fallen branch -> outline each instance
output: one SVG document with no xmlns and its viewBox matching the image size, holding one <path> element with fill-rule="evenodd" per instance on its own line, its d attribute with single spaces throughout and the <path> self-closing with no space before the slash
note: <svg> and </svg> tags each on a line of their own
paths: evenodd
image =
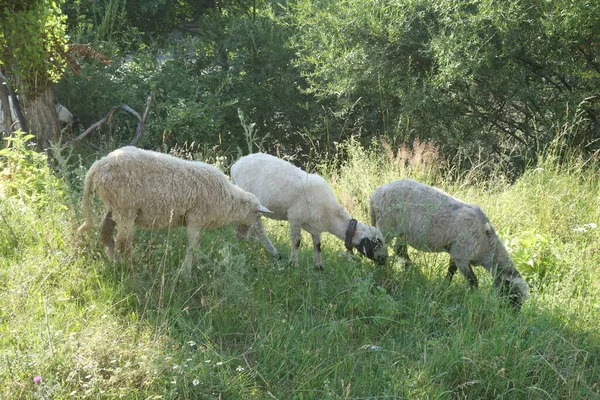
<svg viewBox="0 0 600 400">
<path fill-rule="evenodd" d="M 144 126 L 149 113 L 150 107 L 152 100 L 152 93 L 148 97 L 145 110 L 142 116 L 136 111 L 127 105 L 115 106 L 105 115 L 105 117 L 93 124 L 77 137 L 65 143 L 61 147 L 61 149 L 66 147 L 77 141 L 81 140 L 100 126 L 107 121 L 109 121 L 116 112 L 121 110 L 126 111 L 134 115 L 139 121 L 136 130 L 136 135 L 130 144 L 134 146 L 137 145 L 144 135 Z"/>
</svg>

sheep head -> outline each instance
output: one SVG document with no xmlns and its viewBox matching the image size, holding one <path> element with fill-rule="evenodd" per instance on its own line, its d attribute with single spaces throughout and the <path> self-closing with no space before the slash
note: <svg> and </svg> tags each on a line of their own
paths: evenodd
<svg viewBox="0 0 600 400">
<path fill-rule="evenodd" d="M 249 226 L 255 222 L 257 218 L 264 214 L 272 213 L 269 209 L 262 205 L 259 200 L 254 194 L 247 192 L 243 191 L 242 189 L 238 188 L 240 194 L 240 197 L 237 209 L 240 216 L 235 220 L 242 225 Z"/>
<path fill-rule="evenodd" d="M 494 284 L 502 297 L 506 298 L 511 306 L 518 308 L 520 308 L 525 301 L 529 296 L 529 286 L 525 279 L 521 276 L 511 262 L 508 266 L 498 268 L 496 272 L 496 277 L 494 280 Z"/>
<path fill-rule="evenodd" d="M 502 282 L 499 288 L 501 296 L 507 299 L 510 305 L 519 309 L 523 304 L 529 297 L 529 286 L 527 282 L 521 277 L 515 278 L 511 278 L 505 277 Z"/>
<path fill-rule="evenodd" d="M 378 265 L 383 265 L 387 260 L 388 255 L 382 233 L 377 228 L 365 225 L 354 219 L 351 219 L 346 234 L 345 246 L 350 253 L 354 247 L 362 254 L 370 259 L 375 261 Z"/>
</svg>

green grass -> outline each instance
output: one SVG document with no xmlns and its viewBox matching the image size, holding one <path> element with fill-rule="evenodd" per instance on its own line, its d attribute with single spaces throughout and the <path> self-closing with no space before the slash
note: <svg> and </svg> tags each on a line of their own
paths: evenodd
<svg viewBox="0 0 600 400">
<path fill-rule="evenodd" d="M 349 156 L 338 170 L 326 165 L 317 168 L 331 183 L 341 201 L 355 217 L 367 222 L 369 194 L 379 185 L 409 176 L 433 183 L 464 200 L 480 204 L 505 239 L 517 266 L 532 285 L 532 295 L 519 312 L 502 305 L 482 267 L 475 270 L 481 281 L 480 290 L 470 290 L 460 275 L 450 285 L 444 280 L 447 256 L 412 252 L 417 267 L 406 269 L 397 260 L 381 271 L 366 259 L 344 255 L 342 242 L 327 233 L 323 242 L 324 272 L 313 270 L 310 240 L 305 235 L 298 270 L 273 260 L 258 243 L 239 242 L 230 227 L 202 234 L 193 280 L 179 283 L 176 274 L 184 256 L 185 232 L 137 232 L 134 265 L 111 262 L 103 255 L 96 231 L 79 239 L 74 233 L 80 221 L 79 194 L 85 169 L 73 168 L 52 175 L 43 159 L 18 142 L 12 151 L 1 153 L 0 196 L 0 399 L 68 398 L 211 399 L 387 399 L 396 398 L 591 399 L 600 397 L 600 274 L 599 229 L 589 225 L 600 221 L 598 165 L 575 157 L 560 166 L 551 154 L 512 185 L 503 180 L 453 179 L 400 162 L 375 149 L 366 151 L 351 143 L 342 151 Z M 267 221 L 267 230 L 285 260 L 289 253 L 287 223 Z M 42 383 L 33 383 L 34 376 L 42 376 Z"/>
</svg>

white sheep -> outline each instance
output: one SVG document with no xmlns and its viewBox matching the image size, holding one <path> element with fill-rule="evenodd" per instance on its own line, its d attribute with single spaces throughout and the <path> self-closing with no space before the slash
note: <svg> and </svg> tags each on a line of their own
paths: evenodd
<svg viewBox="0 0 600 400">
<path fill-rule="evenodd" d="M 436 252 L 449 252 L 450 260 L 447 277 L 451 280 L 457 269 L 465 276 L 471 286 L 476 287 L 479 283 L 470 265 L 482 265 L 493 275 L 495 286 L 516 305 L 521 305 L 529 295 L 528 285 L 516 269 L 505 247 L 488 218 L 479 206 L 465 203 L 436 188 L 408 179 L 402 179 L 377 188 L 370 198 L 370 213 L 371 223 L 380 229 L 388 241 L 395 237 L 397 238 L 395 253 L 408 261 L 407 244 L 421 251 Z"/>
<path fill-rule="evenodd" d="M 290 232 L 291 246 L 290 263 L 298 267 L 298 251 L 301 239 L 301 228 L 312 234 L 314 261 L 317 268 L 322 269 L 321 252 L 321 233 L 330 232 L 345 242 L 346 249 L 351 253 L 353 248 L 379 263 L 384 263 L 388 255 L 383 240 L 383 236 L 377 228 L 365 225 L 351 218 L 348 213 L 338 202 L 331 188 L 323 178 L 315 174 L 309 174 L 288 162 L 271 155 L 260 153 L 255 153 L 241 158 L 231 166 L 231 174 L 233 181 L 243 189 L 255 194 L 264 206 L 273 211 L 267 217 L 279 220 L 288 220 L 290 224 Z M 258 234 L 271 254 L 278 256 L 278 252 L 266 235 L 262 222 L 258 219 L 253 228 Z"/>
<path fill-rule="evenodd" d="M 187 239 L 186 255 L 181 270 L 183 277 L 190 277 L 193 260 L 192 248 L 196 246 L 201 229 L 213 229 L 229 223 L 251 226 L 262 213 L 269 213 L 268 209 L 262 206 L 256 196 L 243 190 L 231 183 L 225 174 L 207 163 L 184 160 L 165 154 L 127 146 L 114 151 L 92 164 L 85 178 L 83 197 L 83 209 L 85 221 L 77 231 L 81 233 L 92 227 L 91 194 L 94 189 L 108 210 L 101 224 L 101 239 L 109 256 L 113 255 L 114 248 L 113 233 L 116 224 L 117 228 L 116 242 L 118 250 L 131 258 L 131 248 L 135 225 L 143 229 L 154 230 L 186 225 Z"/>
</svg>

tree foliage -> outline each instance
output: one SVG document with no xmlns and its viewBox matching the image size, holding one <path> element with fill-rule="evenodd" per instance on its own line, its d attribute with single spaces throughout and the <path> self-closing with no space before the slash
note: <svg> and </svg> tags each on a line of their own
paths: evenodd
<svg viewBox="0 0 600 400">
<path fill-rule="evenodd" d="M 148 140 L 165 146 L 194 141 L 228 150 L 244 147 L 247 138 L 238 116 L 241 111 L 270 150 L 283 148 L 304 153 L 329 150 L 334 144 L 355 136 L 365 144 L 383 136 L 394 148 L 418 139 L 433 140 L 446 157 L 491 159 L 518 173 L 529 159 L 545 149 L 568 123 L 568 144 L 592 152 L 600 146 L 600 45 L 600 5 L 582 0 L 531 3 L 520 0 L 497 2 L 489 0 L 331 0 L 188 2 L 102 0 L 97 2 L 67 1 L 63 8 L 70 17 L 69 32 L 75 41 L 90 42 L 114 61 L 111 66 L 88 64 L 80 76 L 72 76 L 60 87 L 69 98 L 84 97 L 85 101 L 72 101 L 78 115 L 100 116 L 117 103 L 143 103 L 149 91 L 156 92 L 155 123 L 149 127 Z M 83 93 L 85 87 L 97 88 Z"/>
<path fill-rule="evenodd" d="M 51 142 L 57 141 L 59 132 L 58 118 L 54 105 L 52 85 L 60 79 L 66 66 L 66 41 L 64 20 L 58 2 L 51 0 L 31 0 L 23 1 L 5 0 L 0 9 L 0 66 L 20 95 L 20 101 L 24 102 L 27 125 L 36 138 L 38 149 L 48 149 Z"/>
<path fill-rule="evenodd" d="M 65 57 L 66 49 L 66 44 L 64 18 L 57 2 L 52 0 L 28 0 L 24 1 L 8 0 L 3 0 L 0 9 L 0 67 L 11 77 L 20 79 L 20 86 L 28 97 L 36 97 L 50 85 L 60 79 L 66 65 Z"/>
<path fill-rule="evenodd" d="M 289 28 L 278 19 L 272 9 L 263 5 L 260 9 L 213 10 L 169 34 L 169 41 L 140 46 L 134 53 L 123 52 L 123 47 L 116 48 L 109 42 L 98 42 L 97 46 L 109 54 L 112 64 L 108 66 L 97 63 L 82 63 L 81 74 L 69 74 L 68 79 L 60 85 L 60 95 L 70 98 L 77 96 L 77 101 L 68 104 L 85 124 L 95 122 L 114 105 L 126 103 L 138 109 L 150 91 L 154 94 L 155 101 L 146 131 L 146 145 L 170 147 L 193 142 L 211 148 L 217 145 L 222 151 L 237 153 L 239 149 L 247 149 L 247 139 L 239 116 L 241 111 L 248 123 L 254 123 L 254 132 L 264 138 L 265 150 L 283 146 L 295 151 L 304 141 L 298 133 L 303 127 L 307 114 L 305 105 L 310 98 L 296 89 L 303 81 L 299 71 L 290 63 L 295 53 L 287 45 L 291 33 Z M 129 140 L 131 127 L 127 121 L 123 134 Z"/>
<path fill-rule="evenodd" d="M 599 7 L 583 0 L 534 3 L 517 0 L 508 2 L 441 0 L 394 1 L 350 0 L 298 0 L 291 14 L 296 30 L 296 47 L 299 53 L 298 63 L 309 76 L 312 91 L 320 100 L 330 102 L 333 113 L 344 113 L 347 127 L 349 117 L 353 131 L 366 138 L 373 135 L 384 135 L 405 140 L 415 136 L 434 139 L 450 154 L 462 152 L 472 156 L 482 148 L 502 159 L 508 154 L 529 155 L 544 148 L 554 137 L 557 126 L 574 120 L 584 128 L 571 144 L 586 146 L 600 138 L 597 90 L 600 77 L 598 66 L 600 34 L 598 21 Z"/>
</svg>

